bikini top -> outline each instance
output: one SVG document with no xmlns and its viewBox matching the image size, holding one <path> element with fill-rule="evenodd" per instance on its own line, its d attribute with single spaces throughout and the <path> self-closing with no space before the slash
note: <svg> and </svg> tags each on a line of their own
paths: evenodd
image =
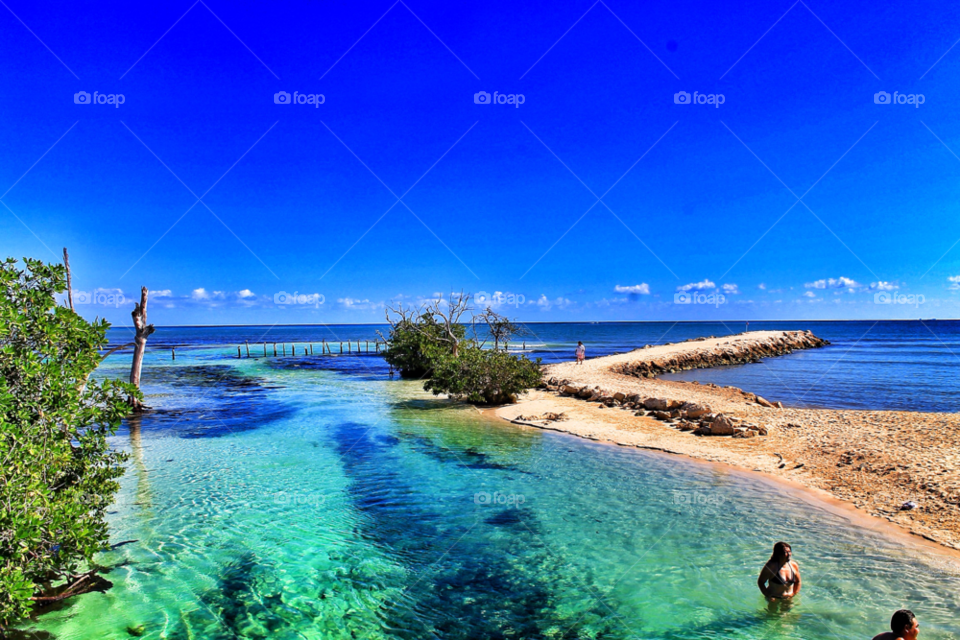
<svg viewBox="0 0 960 640">
<path fill-rule="evenodd" d="M 781 568 L 775 572 L 773 572 L 773 576 L 770 580 L 771 583 L 786 587 L 796 583 L 796 576 L 791 564 L 787 562 L 786 566 L 790 569 L 790 578 L 786 581 L 781 577 L 780 573 Z"/>
</svg>

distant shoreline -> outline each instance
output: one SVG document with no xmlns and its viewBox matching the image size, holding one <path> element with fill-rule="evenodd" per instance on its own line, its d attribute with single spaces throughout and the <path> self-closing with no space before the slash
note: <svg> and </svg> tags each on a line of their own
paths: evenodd
<svg viewBox="0 0 960 640">
<path fill-rule="evenodd" d="M 588 320 L 576 321 L 532 321 L 516 320 L 520 324 L 553 325 L 626 325 L 671 324 L 687 324 L 760 323 L 852 323 L 887 322 L 906 323 L 951 322 L 960 321 L 960 318 L 936 318 L 918 319 L 796 319 L 772 320 L 750 319 L 686 320 L 611 321 L 592 321 Z M 275 324 L 266 323 L 254 324 L 207 324 L 163 325 L 156 328 L 160 329 L 209 328 L 229 328 L 300 327 L 389 326 L 385 321 L 375 323 L 305 323 Z M 133 325 L 114 324 L 111 328 L 121 328 Z"/>
</svg>

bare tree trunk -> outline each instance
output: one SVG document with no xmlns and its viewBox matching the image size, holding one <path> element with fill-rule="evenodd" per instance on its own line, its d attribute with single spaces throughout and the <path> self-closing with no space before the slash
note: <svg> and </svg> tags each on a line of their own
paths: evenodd
<svg viewBox="0 0 960 640">
<path fill-rule="evenodd" d="M 130 383 L 140 389 L 140 378 L 147 337 L 155 331 L 155 327 L 151 324 L 147 325 L 147 312 L 146 314 L 148 291 L 147 287 L 141 287 L 141 302 L 136 305 L 131 315 L 136 329 L 133 358 L 130 376 Z M 143 411 L 143 405 L 138 399 L 131 397 L 130 404 L 135 411 Z"/>
<path fill-rule="evenodd" d="M 70 310 L 75 312 L 72 294 L 72 281 L 67 248 L 63 248 L 64 264 L 66 269 L 67 287 L 69 306 Z"/>
</svg>

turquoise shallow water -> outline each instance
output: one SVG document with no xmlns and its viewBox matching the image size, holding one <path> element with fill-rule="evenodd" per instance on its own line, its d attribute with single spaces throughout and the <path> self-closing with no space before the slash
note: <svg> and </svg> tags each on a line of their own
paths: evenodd
<svg viewBox="0 0 960 640">
<path fill-rule="evenodd" d="M 147 638 L 498 638 L 863 639 L 886 629 L 891 611 L 908 606 L 920 616 L 924 638 L 960 638 L 960 572 L 756 478 L 672 457 L 581 441 L 561 434 L 513 428 L 422 393 L 417 384 L 389 380 L 378 358 L 237 360 L 223 357 L 223 348 L 184 349 L 174 363 L 162 352 L 150 353 L 144 378 L 149 404 L 157 409 L 116 436 L 115 443 L 133 454 L 111 520 L 114 543 L 134 540 L 102 556 L 115 586 L 105 593 L 85 595 L 25 627 L 59 638 L 128 638 L 127 625 L 145 625 Z M 778 539 L 791 541 L 804 578 L 804 590 L 789 609 L 770 609 L 755 587 L 756 575 Z M 103 374 L 121 375 L 129 360 L 109 359 Z"/>
</svg>

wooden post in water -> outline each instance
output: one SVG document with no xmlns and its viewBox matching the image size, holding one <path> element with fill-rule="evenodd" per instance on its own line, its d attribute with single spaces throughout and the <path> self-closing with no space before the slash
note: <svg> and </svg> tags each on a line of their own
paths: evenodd
<svg viewBox="0 0 960 640">
<path fill-rule="evenodd" d="M 237 349 L 238 353 L 238 359 L 241 358 L 241 347 L 238 345 Z"/>
<path fill-rule="evenodd" d="M 277 350 L 276 343 L 274 342 L 272 343 L 273 347 L 273 356 L 277 356 Z"/>
<path fill-rule="evenodd" d="M 340 345 L 340 354 L 343 354 L 343 343 L 341 340 Z"/>
<path fill-rule="evenodd" d="M 282 353 L 283 356 L 287 356 L 286 355 L 285 343 L 281 343 Z"/>
<path fill-rule="evenodd" d="M 321 349 L 321 355 L 325 354 L 327 350 L 325 339 L 322 340 Z"/>
<path fill-rule="evenodd" d="M 172 360 L 175 360 L 176 355 L 175 354 L 175 347 L 173 347 L 171 348 Z"/>
<path fill-rule="evenodd" d="M 246 350 L 246 355 L 248 359 L 250 357 L 249 348 L 249 344 L 246 340 L 245 342 Z"/>
<path fill-rule="evenodd" d="M 267 343 L 263 342 L 263 357 L 265 358 L 267 355 L 266 344 Z"/>
<path fill-rule="evenodd" d="M 313 353 L 313 346 L 311 342 L 310 344 L 310 354 L 312 357 Z"/>
</svg>

